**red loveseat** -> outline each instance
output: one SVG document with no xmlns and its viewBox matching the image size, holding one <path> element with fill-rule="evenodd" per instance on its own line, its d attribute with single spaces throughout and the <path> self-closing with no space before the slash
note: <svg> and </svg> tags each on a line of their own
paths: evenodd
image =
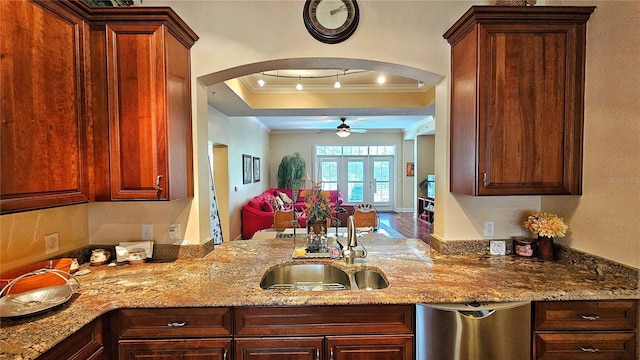
<svg viewBox="0 0 640 360">
<path fill-rule="evenodd" d="M 272 188 L 267 190 L 263 193 L 255 197 L 242 207 L 241 212 L 242 234 L 242 239 L 248 239 L 252 237 L 254 233 L 260 230 L 271 228 L 273 223 L 274 205 L 275 197 L 282 198 L 281 193 L 286 194 L 286 198 L 292 199 L 292 189 L 282 189 Z M 325 191 L 329 198 L 329 202 L 332 208 L 342 205 L 343 200 L 342 193 L 338 190 Z M 309 190 L 300 188 L 295 206 L 296 211 L 303 211 L 305 208 L 304 197 Z M 300 218 L 300 226 L 304 227 L 306 222 L 304 218 Z"/>
</svg>

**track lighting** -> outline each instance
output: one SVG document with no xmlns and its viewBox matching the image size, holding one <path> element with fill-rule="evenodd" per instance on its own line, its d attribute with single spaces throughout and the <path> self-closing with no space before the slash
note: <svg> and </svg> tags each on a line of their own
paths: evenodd
<svg viewBox="0 0 640 360">
<path fill-rule="evenodd" d="M 336 74 L 336 82 L 334 84 L 334 88 L 338 89 L 341 88 L 341 85 L 338 78 L 338 74 Z"/>
<path fill-rule="evenodd" d="M 377 80 L 378 83 L 380 84 L 384 84 L 386 81 L 386 79 L 384 75 L 380 74 Z"/>
<path fill-rule="evenodd" d="M 266 83 L 264 79 L 264 72 L 262 72 L 262 78 L 257 81 L 257 82 L 260 87 L 264 87 L 264 86 Z"/>
<path fill-rule="evenodd" d="M 299 76 L 298 82 L 296 86 L 296 89 L 299 91 L 303 90 L 303 87 L 301 81 L 301 77 Z"/>
<path fill-rule="evenodd" d="M 418 81 L 417 86 L 419 88 L 423 88 L 424 86 L 424 82 L 420 81 Z"/>
</svg>

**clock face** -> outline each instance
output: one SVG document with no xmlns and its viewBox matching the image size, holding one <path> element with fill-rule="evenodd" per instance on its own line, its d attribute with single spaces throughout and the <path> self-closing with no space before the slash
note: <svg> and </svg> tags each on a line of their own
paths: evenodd
<svg viewBox="0 0 640 360">
<path fill-rule="evenodd" d="M 342 42 L 352 35 L 358 25 L 359 17 L 359 9 L 356 0 L 306 0 L 303 12 L 303 18 L 305 26 L 311 35 L 318 40 L 323 42 L 332 44 Z"/>
</svg>

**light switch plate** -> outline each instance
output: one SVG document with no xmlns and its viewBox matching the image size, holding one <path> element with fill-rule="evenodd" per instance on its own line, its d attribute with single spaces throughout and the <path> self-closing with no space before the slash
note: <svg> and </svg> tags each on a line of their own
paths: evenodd
<svg viewBox="0 0 640 360">
<path fill-rule="evenodd" d="M 491 255 L 505 255 L 506 253 L 506 241 L 493 240 L 491 241 L 490 242 L 490 251 Z"/>
<path fill-rule="evenodd" d="M 153 240 L 153 224 L 142 224 L 142 240 Z"/>
</svg>

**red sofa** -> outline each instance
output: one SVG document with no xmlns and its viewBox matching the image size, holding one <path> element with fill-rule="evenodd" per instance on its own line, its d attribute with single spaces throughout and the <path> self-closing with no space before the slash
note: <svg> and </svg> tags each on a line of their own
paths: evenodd
<svg viewBox="0 0 640 360">
<path fill-rule="evenodd" d="M 260 230 L 271 228 L 273 223 L 273 215 L 274 211 L 273 202 L 275 197 L 281 197 L 280 193 L 284 193 L 288 198 L 292 200 L 292 189 L 282 189 L 272 188 L 267 190 L 263 193 L 255 197 L 242 207 L 241 212 L 242 234 L 242 239 L 248 239 L 252 237 L 254 233 Z M 329 196 L 329 202 L 332 208 L 342 205 L 343 200 L 342 193 L 338 190 L 330 190 L 326 192 Z M 297 211 L 302 211 L 305 209 L 304 196 L 310 189 L 300 189 L 296 200 L 295 207 Z M 300 217 L 300 226 L 305 226 L 305 219 Z"/>
</svg>

